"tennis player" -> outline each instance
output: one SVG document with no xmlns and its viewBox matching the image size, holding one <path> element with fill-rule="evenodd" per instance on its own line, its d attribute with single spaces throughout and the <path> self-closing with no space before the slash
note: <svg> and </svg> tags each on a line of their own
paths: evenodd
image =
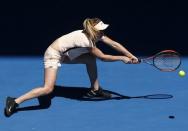
<svg viewBox="0 0 188 131">
<path fill-rule="evenodd" d="M 87 72 L 90 80 L 91 86 L 90 90 L 87 94 L 88 97 L 103 97 L 108 98 L 112 96 L 108 93 L 103 91 L 99 84 L 97 72 L 96 57 L 104 61 L 122 61 L 125 63 L 138 63 L 138 59 L 119 43 L 113 40 L 106 36 L 103 32 L 109 25 L 104 23 L 98 18 L 88 18 L 84 20 L 83 24 L 84 30 L 77 30 L 62 36 L 54 41 L 47 49 L 44 55 L 44 84 L 42 87 L 38 87 L 17 98 L 7 97 L 6 101 L 5 114 L 7 116 L 11 116 L 15 111 L 19 104 L 27 100 L 41 96 L 49 94 L 53 91 L 56 79 L 56 75 L 58 70 L 62 63 L 73 64 L 86 64 Z M 96 43 L 99 41 L 103 41 L 101 42 L 110 46 L 123 54 L 118 56 L 104 54 L 101 50 L 96 47 Z"/>
</svg>

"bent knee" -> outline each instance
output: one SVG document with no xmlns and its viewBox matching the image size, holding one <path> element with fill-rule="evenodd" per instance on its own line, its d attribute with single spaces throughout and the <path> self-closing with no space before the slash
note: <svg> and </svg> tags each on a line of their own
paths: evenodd
<svg viewBox="0 0 188 131">
<path fill-rule="evenodd" d="M 89 59 L 93 61 L 96 61 L 96 57 L 94 55 L 90 54 L 89 55 Z"/>
<path fill-rule="evenodd" d="M 96 63 L 96 57 L 92 55 L 89 55 L 86 60 L 86 64 L 92 64 Z"/>
<path fill-rule="evenodd" d="M 46 95 L 52 93 L 54 89 L 54 87 L 49 87 L 47 86 L 43 88 L 44 95 L 45 93 Z"/>
</svg>

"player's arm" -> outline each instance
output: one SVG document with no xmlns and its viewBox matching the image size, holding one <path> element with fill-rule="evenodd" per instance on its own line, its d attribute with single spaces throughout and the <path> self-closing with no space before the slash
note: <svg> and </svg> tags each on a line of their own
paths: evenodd
<svg viewBox="0 0 188 131">
<path fill-rule="evenodd" d="M 96 47 L 90 47 L 92 48 L 88 48 L 89 52 L 96 57 L 104 61 L 119 61 L 119 60 L 124 62 L 125 63 L 130 63 L 131 61 L 131 59 L 125 56 L 116 56 L 104 54 L 101 50 Z"/>
<path fill-rule="evenodd" d="M 132 54 L 124 47 L 119 43 L 113 40 L 106 36 L 103 36 L 101 39 L 101 41 L 110 46 L 117 51 L 128 57 L 132 59 L 135 59 L 137 63 L 138 59 Z"/>
</svg>

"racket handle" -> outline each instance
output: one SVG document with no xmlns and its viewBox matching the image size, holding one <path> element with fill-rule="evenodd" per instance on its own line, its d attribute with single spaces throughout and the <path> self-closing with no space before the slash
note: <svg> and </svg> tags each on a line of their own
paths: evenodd
<svg viewBox="0 0 188 131">
<path fill-rule="evenodd" d="M 143 60 L 139 58 L 138 61 L 138 63 L 141 63 L 142 61 Z"/>
</svg>

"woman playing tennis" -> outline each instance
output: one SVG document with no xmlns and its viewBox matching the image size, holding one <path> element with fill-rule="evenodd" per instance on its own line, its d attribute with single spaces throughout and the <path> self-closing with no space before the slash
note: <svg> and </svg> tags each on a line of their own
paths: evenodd
<svg viewBox="0 0 188 131">
<path fill-rule="evenodd" d="M 125 63 L 138 63 L 138 59 L 125 48 L 122 45 L 103 34 L 103 30 L 105 30 L 109 25 L 103 23 L 100 19 L 96 18 L 88 18 L 84 20 L 83 24 L 84 30 L 77 30 L 62 36 L 54 41 L 47 49 L 44 55 L 44 84 L 42 87 L 38 87 L 17 98 L 7 97 L 5 110 L 6 116 L 11 116 L 15 111 L 19 104 L 27 100 L 41 96 L 49 94 L 53 91 L 56 79 L 56 75 L 59 67 L 62 63 L 75 64 L 86 64 L 87 71 L 91 84 L 91 88 L 87 94 L 88 97 L 110 97 L 109 93 L 104 92 L 100 86 L 98 79 L 97 71 L 96 58 L 98 58 L 104 61 L 122 61 Z M 101 50 L 96 47 L 96 42 L 101 41 L 106 44 L 110 46 L 121 53 L 122 55 L 117 56 L 104 54 Z"/>
</svg>

